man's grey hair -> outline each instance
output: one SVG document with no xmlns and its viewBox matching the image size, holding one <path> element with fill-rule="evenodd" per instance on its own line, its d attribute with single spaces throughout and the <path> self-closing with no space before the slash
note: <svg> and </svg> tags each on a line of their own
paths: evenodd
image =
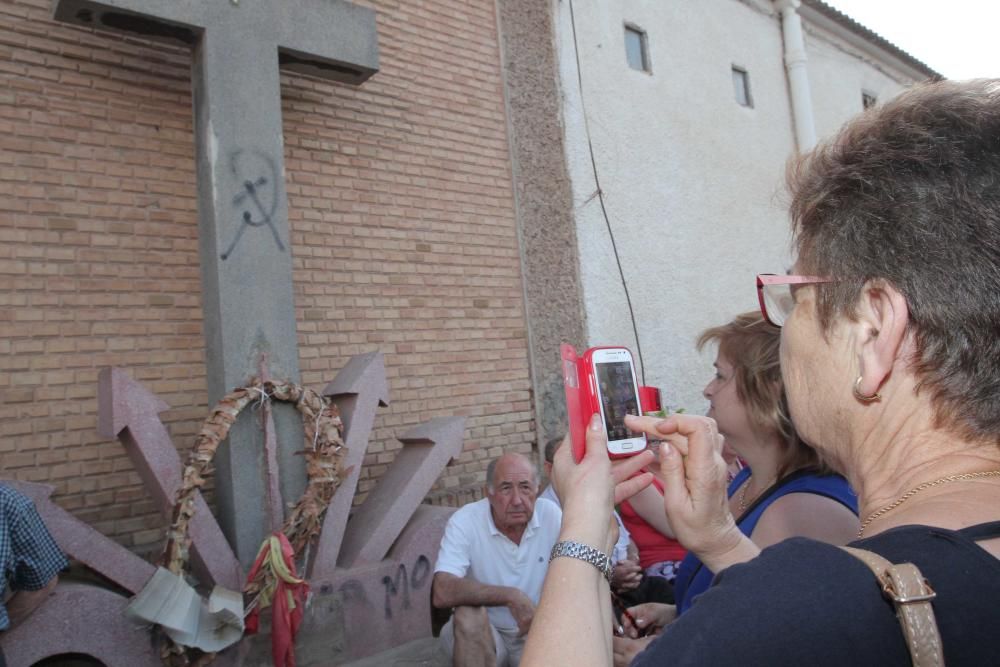
<svg viewBox="0 0 1000 667">
<path fill-rule="evenodd" d="M 487 488 L 491 493 L 494 489 L 494 478 L 496 466 L 499 460 L 510 453 L 505 453 L 489 462 L 486 472 L 486 484 Z M 540 475 L 535 464 L 527 457 L 522 454 L 514 453 L 528 462 L 532 472 L 534 485 L 537 487 L 540 479 Z"/>
<path fill-rule="evenodd" d="M 555 454 L 564 439 L 564 435 L 559 435 L 546 442 L 544 449 L 544 458 L 547 463 L 553 463 Z"/>
</svg>

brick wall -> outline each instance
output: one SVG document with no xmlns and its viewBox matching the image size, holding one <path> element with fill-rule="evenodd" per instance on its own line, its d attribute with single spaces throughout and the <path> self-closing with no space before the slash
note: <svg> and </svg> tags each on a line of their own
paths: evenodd
<svg viewBox="0 0 1000 667">
<path fill-rule="evenodd" d="M 49 20 L 50 0 L 4 0 L 0 5 L 0 428 L 1 476 L 55 484 L 55 501 L 109 536 L 143 554 L 160 549 L 163 526 L 120 444 L 96 434 L 97 372 L 106 365 L 121 366 L 173 407 L 162 415 L 178 448 L 186 452 L 207 409 L 201 317 L 189 50 L 70 27 Z M 282 79 L 287 178 L 302 381 L 320 389 L 353 354 L 379 349 L 385 353 L 392 404 L 378 415 L 359 487 L 359 501 L 401 447 L 394 437 L 430 416 L 468 415 L 465 450 L 430 493 L 436 502 L 474 498 L 488 460 L 506 449 L 529 452 L 534 436 L 520 267 L 493 0 L 377 3 L 381 71 L 360 90 L 287 74 Z"/>
</svg>

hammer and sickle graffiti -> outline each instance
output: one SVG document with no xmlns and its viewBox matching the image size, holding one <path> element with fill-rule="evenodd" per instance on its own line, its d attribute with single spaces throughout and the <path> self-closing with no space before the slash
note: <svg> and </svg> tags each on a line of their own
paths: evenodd
<svg viewBox="0 0 1000 667">
<path fill-rule="evenodd" d="M 230 170 L 235 180 L 241 183 L 242 189 L 233 199 L 233 207 L 242 208 L 242 221 L 235 236 L 227 249 L 220 256 L 223 261 L 229 258 L 240 240 L 247 227 L 258 227 L 266 225 L 270 228 L 277 247 L 283 252 L 285 248 L 274 222 L 274 217 L 277 207 L 277 171 L 273 160 L 263 152 L 257 151 L 248 152 L 241 149 L 233 152 L 230 158 Z M 247 171 L 244 166 L 252 159 L 262 164 L 268 174 L 250 178 L 243 176 Z"/>
</svg>

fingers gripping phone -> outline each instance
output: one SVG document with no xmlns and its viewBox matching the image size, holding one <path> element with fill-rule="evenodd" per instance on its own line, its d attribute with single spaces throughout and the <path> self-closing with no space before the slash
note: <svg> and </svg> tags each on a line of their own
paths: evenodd
<svg viewBox="0 0 1000 667">
<path fill-rule="evenodd" d="M 597 412 L 601 415 L 603 427 L 608 438 L 608 452 L 611 457 L 631 456 L 647 448 L 644 434 L 629 431 L 624 424 L 625 414 L 639 415 L 640 403 L 634 365 L 631 354 L 628 349 L 620 347 L 599 347 L 588 349 L 582 358 L 578 358 L 572 346 L 564 343 L 561 349 L 563 362 L 564 380 L 570 434 L 574 458 L 578 463 L 582 458 L 586 449 L 585 438 L 586 428 L 592 415 Z"/>
<path fill-rule="evenodd" d="M 608 440 L 607 447 L 611 457 L 633 455 L 645 449 L 647 444 L 645 435 L 628 429 L 624 424 L 625 415 L 640 415 L 640 402 L 633 358 L 629 350 L 622 347 L 600 347 L 589 349 L 582 358 L 587 367 L 589 380 L 592 384 L 592 395 L 596 401 Z"/>
</svg>

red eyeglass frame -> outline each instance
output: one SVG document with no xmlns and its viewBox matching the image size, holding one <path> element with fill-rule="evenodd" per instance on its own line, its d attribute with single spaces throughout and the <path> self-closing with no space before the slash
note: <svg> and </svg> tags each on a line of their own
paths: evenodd
<svg viewBox="0 0 1000 667">
<path fill-rule="evenodd" d="M 758 274 L 756 277 L 756 283 L 759 305 L 761 313 L 765 320 L 775 326 L 783 326 L 780 324 L 776 324 L 768 314 L 764 296 L 764 287 L 767 285 L 802 285 L 817 284 L 837 282 L 834 278 L 814 276 L 771 274 Z"/>
</svg>

